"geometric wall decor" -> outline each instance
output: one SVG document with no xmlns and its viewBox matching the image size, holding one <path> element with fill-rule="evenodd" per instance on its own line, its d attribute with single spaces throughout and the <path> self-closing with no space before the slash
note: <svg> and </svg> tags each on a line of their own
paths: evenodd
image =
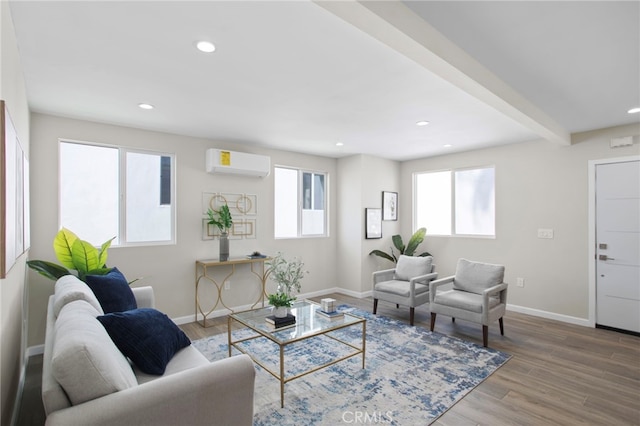
<svg viewBox="0 0 640 426">
<path fill-rule="evenodd" d="M 229 208 L 233 221 L 233 225 L 229 233 L 229 239 L 255 239 L 257 234 L 256 231 L 257 207 L 257 195 L 253 194 L 235 193 L 215 193 L 203 192 L 202 197 L 202 211 L 203 217 L 202 236 L 203 240 L 209 240 L 219 237 L 219 230 L 216 226 L 207 224 L 208 218 L 207 213 L 208 209 L 219 210 L 225 203 Z"/>
</svg>

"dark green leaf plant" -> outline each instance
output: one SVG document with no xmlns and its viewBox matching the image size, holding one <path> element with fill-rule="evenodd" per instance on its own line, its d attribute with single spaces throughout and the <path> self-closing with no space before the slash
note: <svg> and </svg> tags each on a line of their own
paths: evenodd
<svg viewBox="0 0 640 426">
<path fill-rule="evenodd" d="M 397 255 L 392 246 L 390 254 L 380 250 L 373 250 L 368 254 L 378 256 L 387 259 L 396 264 L 400 255 L 414 256 L 417 248 L 424 241 L 426 234 L 426 228 L 423 227 L 417 230 L 411 237 L 406 246 L 404 244 L 402 237 L 399 235 L 392 236 L 392 241 L 398 253 Z M 417 255 L 420 257 L 431 256 L 430 252 L 423 252 Z"/>
<path fill-rule="evenodd" d="M 225 204 L 218 210 L 208 209 L 207 214 L 209 219 L 208 223 L 218 227 L 221 233 L 228 233 L 228 230 L 232 227 L 233 223 L 232 217 L 229 208 L 227 204 Z"/>
</svg>

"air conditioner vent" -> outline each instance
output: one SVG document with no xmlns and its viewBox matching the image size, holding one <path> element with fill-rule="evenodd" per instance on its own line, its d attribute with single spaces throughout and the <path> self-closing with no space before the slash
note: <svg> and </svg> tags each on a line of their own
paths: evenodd
<svg viewBox="0 0 640 426">
<path fill-rule="evenodd" d="M 267 177 L 270 173 L 270 157 L 266 156 L 225 150 L 213 149 L 207 149 L 206 154 L 206 172 L 214 174 L 230 174 L 259 177 Z"/>
</svg>

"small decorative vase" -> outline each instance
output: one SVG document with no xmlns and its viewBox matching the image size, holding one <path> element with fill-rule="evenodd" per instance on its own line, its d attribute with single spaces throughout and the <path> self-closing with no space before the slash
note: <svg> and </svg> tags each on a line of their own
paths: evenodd
<svg viewBox="0 0 640 426">
<path fill-rule="evenodd" d="M 229 246 L 228 233 L 226 232 L 222 232 L 220 236 L 219 243 L 219 257 L 220 261 L 227 261 L 229 258 Z"/>
<path fill-rule="evenodd" d="M 281 307 L 273 307 L 273 315 L 277 318 L 283 318 L 287 316 L 288 312 L 288 307 L 284 306 L 279 306 Z"/>
</svg>

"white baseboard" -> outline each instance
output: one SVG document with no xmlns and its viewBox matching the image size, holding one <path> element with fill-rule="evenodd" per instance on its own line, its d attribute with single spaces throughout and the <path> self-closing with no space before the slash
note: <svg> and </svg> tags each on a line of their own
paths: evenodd
<svg viewBox="0 0 640 426">
<path fill-rule="evenodd" d="M 371 295 L 371 291 L 360 293 L 336 287 L 333 288 L 325 289 L 319 291 L 299 294 L 297 298 L 301 300 L 325 295 L 333 293 L 338 293 L 357 298 L 363 298 Z M 180 325 L 202 320 L 202 315 L 196 315 L 194 314 L 175 318 L 171 318 L 176 324 Z M 208 315 L 207 319 L 226 316 L 232 312 L 228 309 L 224 308 L 214 311 Z M 249 304 L 233 307 L 233 310 L 237 312 L 251 309 L 253 306 Z M 269 305 L 265 300 L 265 306 Z"/>
<path fill-rule="evenodd" d="M 555 320 L 566 323 L 588 327 L 592 328 L 596 326 L 588 319 L 575 317 L 541 310 L 509 304 L 507 304 L 507 310 L 515 312 L 548 319 Z"/>
<path fill-rule="evenodd" d="M 507 310 L 511 311 L 562 322 L 591 328 L 595 327 L 595 323 L 587 319 L 570 316 L 511 304 L 507 304 Z M 300 294 L 297 298 L 303 299 L 321 296 L 333 293 L 337 293 L 360 299 L 372 296 L 372 291 L 359 292 L 337 287 L 314 292 Z M 196 315 L 190 315 L 172 319 L 178 324 L 184 324 L 196 321 Z M 214 318 L 228 315 L 231 311 L 227 309 L 221 309 L 211 313 L 207 318 Z M 251 309 L 251 305 L 243 305 L 234 308 L 234 311 L 239 311 Z M 198 319 L 201 320 L 202 316 L 198 315 Z"/>
<path fill-rule="evenodd" d="M 44 344 L 39 344 L 41 345 L 32 346 L 27 348 L 26 350 L 25 357 L 27 361 L 30 357 L 38 355 L 42 355 L 44 352 Z"/>
</svg>

